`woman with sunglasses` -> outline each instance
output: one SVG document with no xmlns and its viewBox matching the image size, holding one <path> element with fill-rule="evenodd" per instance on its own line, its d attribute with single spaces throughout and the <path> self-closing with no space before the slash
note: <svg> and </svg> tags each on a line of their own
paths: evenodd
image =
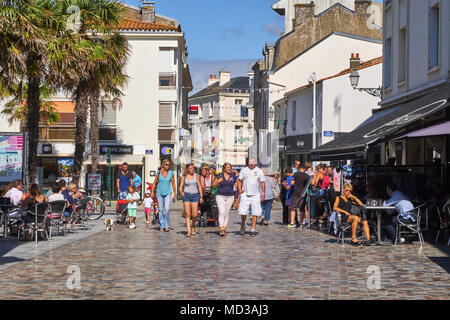
<svg viewBox="0 0 450 320">
<path fill-rule="evenodd" d="M 152 193 L 152 198 L 157 197 L 159 209 L 160 231 L 169 232 L 170 214 L 170 205 L 171 199 L 174 203 L 176 200 L 176 186 L 173 172 L 170 168 L 170 162 L 168 159 L 164 159 L 161 165 L 161 169 L 158 173 L 153 184 Z"/>
<path fill-rule="evenodd" d="M 367 220 L 362 219 L 359 215 L 352 214 L 352 205 L 363 207 L 363 203 L 355 196 L 352 193 L 353 188 L 350 184 L 346 183 L 343 188 L 343 192 L 341 196 L 337 197 L 335 201 L 334 208 L 335 211 L 341 213 L 341 221 L 346 222 L 352 225 L 352 245 L 358 246 L 361 245 L 356 236 L 357 229 L 359 224 L 362 224 L 364 233 L 366 238 L 365 246 L 368 246 L 374 244 L 370 237 L 370 233 L 369 226 Z"/>
</svg>

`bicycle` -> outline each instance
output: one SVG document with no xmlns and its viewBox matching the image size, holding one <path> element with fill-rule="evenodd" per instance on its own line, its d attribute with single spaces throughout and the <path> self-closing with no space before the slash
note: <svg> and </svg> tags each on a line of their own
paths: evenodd
<svg viewBox="0 0 450 320">
<path fill-rule="evenodd" d="M 88 219 L 91 220 L 97 220 L 101 218 L 104 215 L 105 211 L 105 204 L 103 200 L 101 198 L 97 197 L 87 196 L 86 199 L 90 199 L 89 200 L 87 204 L 86 214 Z"/>
</svg>

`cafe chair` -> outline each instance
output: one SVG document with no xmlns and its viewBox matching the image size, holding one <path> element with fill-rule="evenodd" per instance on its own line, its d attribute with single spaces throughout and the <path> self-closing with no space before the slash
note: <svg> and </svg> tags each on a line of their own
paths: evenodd
<svg viewBox="0 0 450 320">
<path fill-rule="evenodd" d="M 44 203 L 39 203 L 24 210 L 24 215 L 28 216 L 32 218 L 33 222 L 26 223 L 26 222 L 19 227 L 18 238 L 20 238 L 20 234 L 25 232 L 26 226 L 30 230 L 35 238 L 36 244 L 38 241 L 38 232 L 43 232 L 48 240 L 48 233 L 46 228 L 47 226 L 47 212 L 49 206 L 47 202 L 42 202 Z"/>
<path fill-rule="evenodd" d="M 411 214 L 415 215 L 416 219 L 416 222 L 411 224 L 406 224 L 400 221 L 399 219 L 400 215 L 397 216 L 397 220 L 396 233 L 394 245 L 398 244 L 397 243 L 398 238 L 403 234 L 417 234 L 419 239 L 420 245 L 422 248 L 424 240 L 421 228 L 421 220 L 422 212 L 427 204 L 428 203 L 425 203 L 413 209 L 410 213 Z"/>
<path fill-rule="evenodd" d="M 342 244 L 344 245 L 345 236 L 345 232 L 350 229 L 352 225 L 350 223 L 342 221 L 342 213 L 336 211 L 338 223 L 338 235 L 337 244 L 342 238 Z M 362 209 L 357 206 L 352 206 L 352 212 L 350 213 L 354 214 L 358 213 Z M 358 225 L 357 234 L 361 235 L 362 233 L 361 225 Z"/>
<path fill-rule="evenodd" d="M 439 229 L 436 236 L 435 243 L 437 243 L 441 232 L 443 232 L 445 237 L 445 234 L 448 234 L 450 227 L 450 206 L 445 206 L 442 211 L 437 207 L 438 216 L 439 220 Z M 449 245 L 450 243 L 450 239 L 449 237 L 449 241 L 447 245 Z"/>
<path fill-rule="evenodd" d="M 51 240 L 55 229 L 57 233 L 59 233 L 62 228 L 62 230 L 65 237 L 66 235 L 66 228 L 64 223 L 63 222 L 64 213 L 67 205 L 67 201 L 63 200 L 59 200 L 61 201 L 55 201 L 49 202 L 49 207 L 48 209 L 47 218 L 49 222 L 49 228 L 50 240 Z"/>
<path fill-rule="evenodd" d="M 87 214 L 89 199 L 85 198 L 86 199 L 81 199 L 77 200 L 73 207 L 71 219 L 72 221 L 72 226 L 73 226 L 77 225 L 79 229 L 88 229 L 89 227 L 88 223 L 87 222 L 88 219 Z"/>
</svg>

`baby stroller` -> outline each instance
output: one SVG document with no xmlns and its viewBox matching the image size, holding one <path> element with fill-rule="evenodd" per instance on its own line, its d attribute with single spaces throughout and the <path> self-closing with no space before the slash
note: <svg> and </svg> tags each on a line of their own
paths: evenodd
<svg viewBox="0 0 450 320">
<path fill-rule="evenodd" d="M 117 201 L 116 212 L 116 223 L 119 224 L 127 224 L 128 206 L 128 201 L 126 200 L 119 200 Z"/>
<path fill-rule="evenodd" d="M 158 202 L 156 198 L 155 197 L 153 204 L 153 212 L 152 225 L 159 224 L 159 213 Z"/>
<path fill-rule="evenodd" d="M 200 205 L 201 215 L 198 220 L 198 225 L 201 226 L 205 227 L 210 223 L 214 225 L 214 226 L 218 226 L 218 209 L 216 201 L 216 197 L 210 193 L 204 193 L 204 197 L 203 198 L 204 202 Z"/>
</svg>

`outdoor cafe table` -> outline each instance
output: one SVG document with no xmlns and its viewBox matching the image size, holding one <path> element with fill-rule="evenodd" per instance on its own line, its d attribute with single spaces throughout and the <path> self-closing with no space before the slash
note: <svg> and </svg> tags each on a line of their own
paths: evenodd
<svg viewBox="0 0 450 320">
<path fill-rule="evenodd" d="M 384 244 L 381 240 L 381 234 L 382 216 L 382 212 L 388 210 L 395 210 L 395 206 L 378 206 L 364 205 L 364 210 L 365 212 L 370 211 L 372 211 L 376 213 L 377 221 L 377 244 L 380 245 L 384 245 Z"/>
</svg>

